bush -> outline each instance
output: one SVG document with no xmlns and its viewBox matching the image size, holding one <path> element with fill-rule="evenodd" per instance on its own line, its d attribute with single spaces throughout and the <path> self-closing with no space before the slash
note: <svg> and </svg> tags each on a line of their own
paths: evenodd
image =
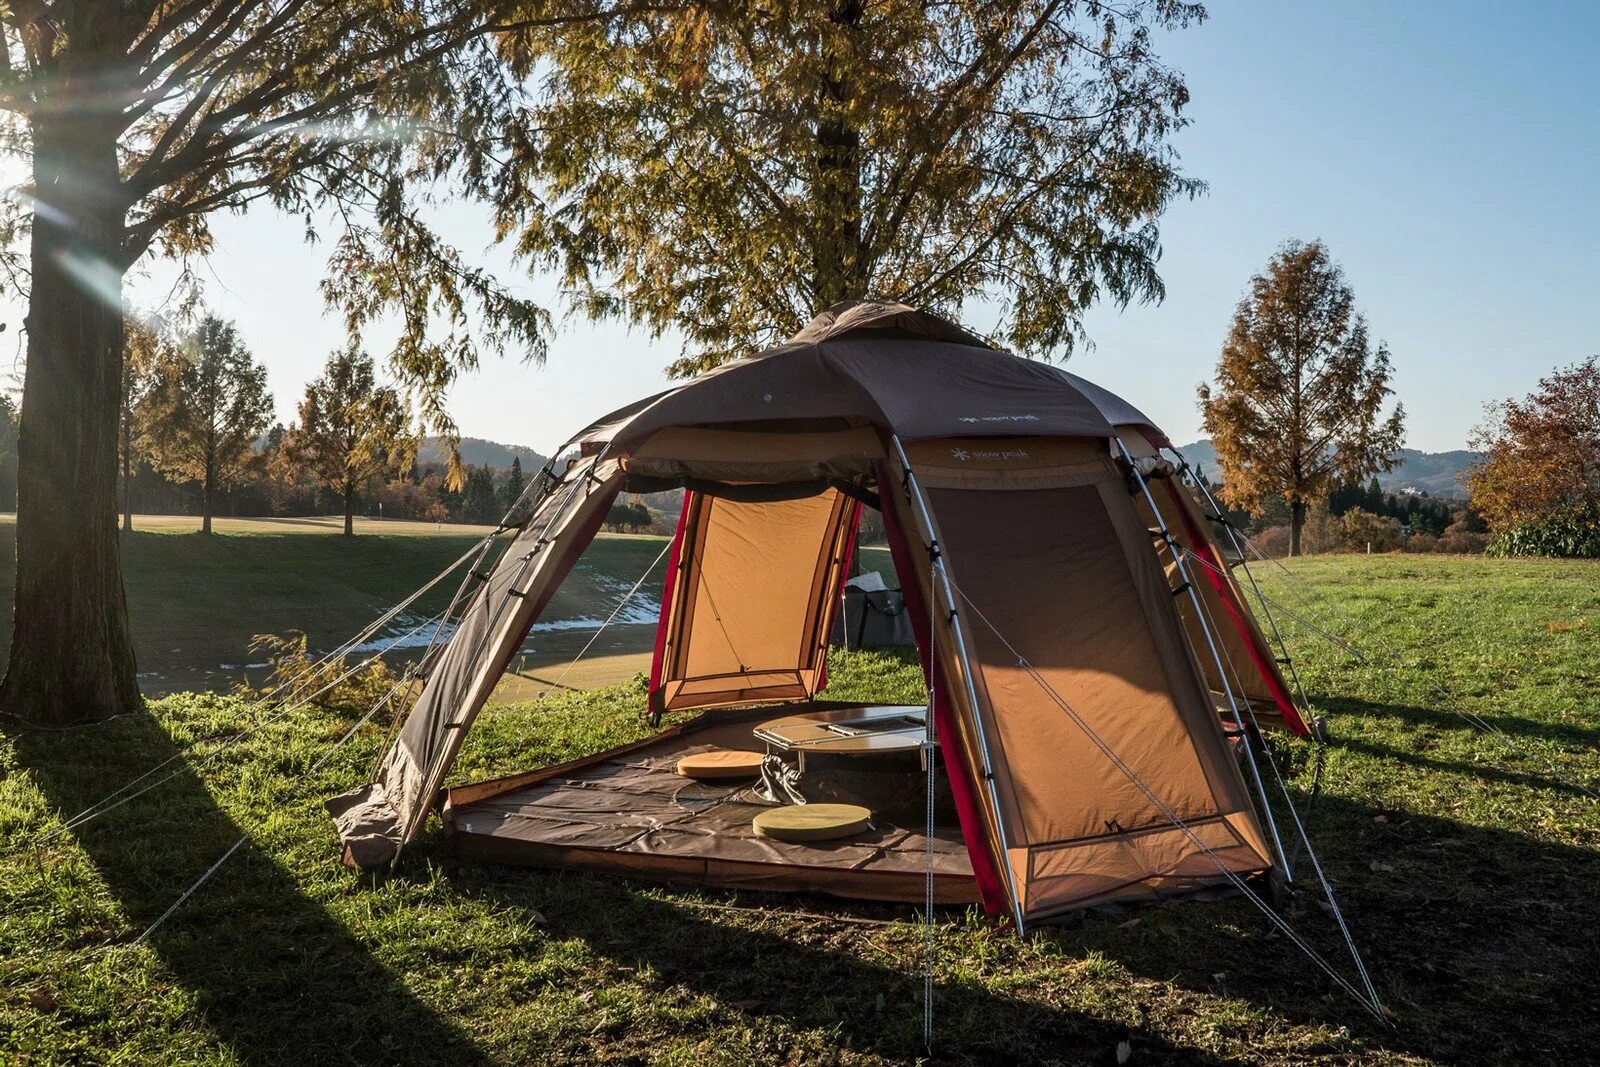
<svg viewBox="0 0 1600 1067">
<path fill-rule="evenodd" d="M 1485 552 L 1489 539 L 1488 533 L 1458 529 L 1459 524 L 1453 524 L 1438 539 L 1433 549 L 1435 553 L 1466 554 L 1481 554 Z"/>
<path fill-rule="evenodd" d="M 1387 552 L 1399 549 L 1404 541 L 1401 523 L 1397 518 L 1375 514 L 1358 507 L 1352 507 L 1340 517 L 1344 547 L 1353 552 Z"/>
<path fill-rule="evenodd" d="M 1283 558 L 1288 556 L 1291 539 L 1290 527 L 1286 526 L 1271 526 L 1260 530 L 1253 536 L 1252 541 L 1258 551 L 1264 556 L 1270 558 Z"/>
<path fill-rule="evenodd" d="M 1413 533 L 1405 542 L 1402 547 L 1403 551 L 1413 553 L 1426 553 L 1440 551 L 1437 547 L 1439 537 L 1425 531 L 1419 531 Z"/>
<path fill-rule="evenodd" d="M 1499 533 L 1488 543 L 1487 553 L 1494 556 L 1541 556 L 1567 558 L 1600 558 L 1600 506 L 1591 505 L 1554 512 L 1540 519 L 1521 523 Z"/>
</svg>

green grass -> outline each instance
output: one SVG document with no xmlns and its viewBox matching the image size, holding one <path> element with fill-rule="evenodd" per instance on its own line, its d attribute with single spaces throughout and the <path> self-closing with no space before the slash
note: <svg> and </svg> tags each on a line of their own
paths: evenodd
<svg viewBox="0 0 1600 1067">
<path fill-rule="evenodd" d="M 201 763 L 216 742 L 264 713 L 233 698 L 180 694 L 139 715 L 64 734 L 11 732 L 0 757 L 0 1061 L 160 1063 L 909 1062 L 920 1058 L 921 932 L 912 909 L 790 897 L 704 893 L 571 873 L 526 871 L 455 863 L 430 835 L 385 879 L 341 869 L 321 799 L 359 782 L 383 735 L 374 725 L 318 773 L 307 772 L 349 724 L 347 713 L 312 708 L 265 729 L 225 757 Z M 1311 830 L 1397 1026 L 1378 1026 L 1299 958 L 1246 902 L 1236 899 L 1088 916 L 1020 938 L 969 913 L 941 912 L 937 931 L 937 1057 L 940 1061 L 1114 1063 L 1119 1042 L 1128 1042 L 1134 1063 L 1341 1063 L 1586 1062 L 1599 1042 L 1600 818 L 1594 803 L 1547 770 L 1600 782 L 1600 709 L 1592 693 L 1600 668 L 1600 571 L 1593 564 L 1421 557 L 1342 557 L 1296 562 L 1294 571 L 1330 593 L 1367 644 L 1392 646 L 1399 668 L 1359 662 L 1318 640 L 1295 638 L 1299 667 L 1334 736 Z M 639 682 L 601 692 L 555 696 L 486 713 L 458 771 L 463 780 L 563 759 L 642 735 Z M 28 842 L 160 758 L 184 751 L 185 775 L 78 833 L 36 849 Z M 904 656 L 838 656 L 830 696 L 906 698 L 921 686 Z M 248 828 L 254 838 L 146 944 L 131 940 Z M 1300 892 L 1286 915 L 1335 961 L 1339 947 L 1313 892 Z M 1450 707 L 1479 713 L 1526 750 L 1520 755 L 1462 723 Z M 1268 593 L 1296 611 L 1311 610 L 1292 582 L 1271 574 Z M 1285 749 L 1304 786 L 1304 746 Z"/>
<path fill-rule="evenodd" d="M 313 650 L 334 648 L 476 545 L 489 528 L 447 526 L 420 536 L 411 527 L 433 531 L 433 524 L 364 522 L 369 529 L 402 529 L 402 533 L 367 533 L 348 539 L 301 520 L 218 520 L 218 532 L 208 537 L 187 531 L 199 521 L 177 516 L 156 531 L 136 529 L 122 540 L 126 592 L 142 689 L 153 694 L 200 689 L 227 691 L 248 675 L 242 666 L 260 659 L 248 647 L 254 634 L 305 631 Z M 606 618 L 620 596 L 657 556 L 666 540 L 660 537 L 601 534 L 544 613 L 544 619 Z M 0 655 L 9 644 L 15 534 L 12 523 L 0 523 Z M 569 659 L 589 635 L 568 631 L 538 636 L 533 643 L 550 656 L 530 658 L 529 672 Z M 460 571 L 417 604 L 416 622 L 447 605 L 460 580 Z M 596 651 L 637 654 L 649 645 L 649 636 L 618 631 L 630 640 Z M 632 660 L 587 681 L 616 681 L 640 669 Z M 657 567 L 644 592 L 659 599 L 663 567 Z"/>
</svg>

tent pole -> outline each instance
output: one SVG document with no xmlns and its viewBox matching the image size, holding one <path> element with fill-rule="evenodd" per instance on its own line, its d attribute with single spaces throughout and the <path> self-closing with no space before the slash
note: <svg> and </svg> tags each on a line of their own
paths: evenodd
<svg viewBox="0 0 1600 1067">
<path fill-rule="evenodd" d="M 598 457 L 579 477 L 574 478 L 563 499 L 555 508 L 534 548 L 523 557 L 520 568 L 508 584 L 471 659 L 476 667 L 480 683 L 483 670 L 482 659 L 512 599 L 523 594 L 517 587 L 540 554 L 546 538 L 559 517 L 563 515 L 578 490 L 599 462 Z M 446 725 L 446 732 L 453 735 L 446 740 L 444 753 L 429 752 L 428 768 L 424 776 L 424 785 L 408 815 L 403 834 L 390 865 L 391 870 L 397 866 L 406 844 L 414 834 L 421 819 L 432 805 L 432 797 L 441 785 L 449 759 L 460 742 L 466 724 L 453 722 Z M 541 506 L 564 482 L 557 482 L 537 500 Z"/>
<path fill-rule="evenodd" d="M 1216 640 L 1208 624 L 1193 578 L 1158 505 L 1135 461 L 1119 437 L 1113 434 L 1112 438 L 1139 487 L 1159 526 L 1164 543 L 1168 546 L 1217 669 L 1218 678 L 1222 682 L 1243 747 L 1279 863 L 1284 866 L 1284 874 L 1293 880 L 1271 806 L 1236 696 L 1228 680 Z"/>
<path fill-rule="evenodd" d="M 997 858 L 1004 873 L 1013 908 L 1013 915 L 1019 934 L 1025 933 L 1021 904 L 1010 860 L 1010 848 L 983 721 L 983 712 L 975 687 L 973 669 L 964 627 L 942 554 L 938 550 L 938 540 L 931 511 L 899 437 L 891 433 L 890 437 L 902 468 L 907 496 L 914 503 L 930 555 L 930 608 L 935 594 L 942 594 L 949 612 L 948 619 L 961 667 L 965 690 L 972 707 L 979 745 L 983 758 L 982 776 L 986 784 L 995 815 L 996 826 L 1003 855 Z M 928 720 L 932 721 L 936 710 L 931 705 L 927 710 Z M 938 588 L 934 588 L 932 579 L 935 572 L 938 577 Z M 930 631 L 930 643 L 937 636 Z"/>
<path fill-rule="evenodd" d="M 1179 451 L 1169 445 L 1169 449 L 1179 460 L 1182 470 L 1189 473 L 1192 481 L 1227 533 L 1254 592 L 1261 603 L 1283 662 L 1288 667 L 1301 703 L 1308 716 L 1314 716 L 1314 710 L 1309 700 L 1295 663 L 1273 613 L 1268 605 L 1246 557 L 1245 550 L 1232 524 L 1223 517 L 1222 509 L 1207 485 L 1200 479 L 1199 474 Z"/>
</svg>

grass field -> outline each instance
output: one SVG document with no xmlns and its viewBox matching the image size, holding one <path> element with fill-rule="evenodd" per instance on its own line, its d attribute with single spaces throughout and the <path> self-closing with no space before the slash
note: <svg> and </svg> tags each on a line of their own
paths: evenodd
<svg viewBox="0 0 1600 1067">
<path fill-rule="evenodd" d="M 225 691 L 264 672 L 246 666 L 261 659 L 249 651 L 253 635 L 305 631 L 312 650 L 334 648 L 470 550 L 492 528 L 359 520 L 356 538 L 342 537 L 342 519 L 217 519 L 212 537 L 199 536 L 197 518 L 136 515 L 134 532 L 122 536 L 125 582 L 142 688 L 150 696 L 189 690 Z M 542 616 L 546 623 L 608 618 L 625 592 L 661 552 L 665 538 L 601 534 Z M 648 627 L 622 626 L 606 634 L 562 684 L 582 688 L 620 682 L 645 668 L 652 635 Z M 542 629 L 532 636 L 503 692 L 505 700 L 530 696 L 574 657 L 593 631 L 576 628 Z M 0 522 L 0 653 L 9 643 L 15 526 Z M 410 618 L 389 630 L 398 635 L 445 606 L 458 586 L 459 574 L 419 602 Z M 664 566 L 657 566 L 641 591 L 639 606 L 658 603 Z"/>
<path fill-rule="evenodd" d="M 311 770 L 351 723 L 348 708 L 305 709 L 212 760 L 223 739 L 265 714 L 233 697 L 179 695 L 154 703 L 151 713 L 64 734 L 8 730 L 0 771 L 0 1061 L 167 1063 L 900 1063 L 920 1059 L 922 933 L 912 909 L 803 898 L 695 892 L 590 876 L 456 864 L 429 837 L 387 878 L 361 877 L 340 867 L 322 798 L 360 782 L 384 732 L 374 724 L 323 768 Z M 937 1061 L 1118 1063 L 1194 1063 L 1588 1063 L 1599 1044 L 1600 812 L 1567 778 L 1599 783 L 1600 568 L 1580 563 L 1399 556 L 1316 558 L 1265 576 L 1269 594 L 1293 611 L 1377 650 L 1364 662 L 1291 625 L 1296 661 L 1333 734 L 1311 831 L 1396 1025 L 1383 1027 L 1336 991 L 1241 899 L 1092 915 L 1020 938 L 971 913 L 939 912 L 936 934 Z M 557 761 L 641 734 L 638 684 L 501 707 L 484 716 L 456 773 L 465 779 Z M 836 657 L 830 696 L 906 699 L 921 689 L 916 669 L 901 657 L 859 654 Z M 29 842 L 147 767 L 178 753 L 181 776 L 92 825 L 38 848 Z M 1311 892 L 1299 892 L 1285 913 L 1330 959 L 1341 962 L 1331 922 Z M 134 939 L 248 829 L 253 836 L 148 942 Z M 1306 748 L 1286 747 L 1297 790 L 1307 784 Z M 1324 590 L 1347 621 L 1304 598 L 1302 580 Z M 1519 750 L 1465 723 L 1454 710 L 1477 713 Z"/>
</svg>

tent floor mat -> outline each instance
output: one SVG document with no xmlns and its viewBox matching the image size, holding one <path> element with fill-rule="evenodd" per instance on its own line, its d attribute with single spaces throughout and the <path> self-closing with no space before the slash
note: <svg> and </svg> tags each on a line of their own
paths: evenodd
<svg viewBox="0 0 1600 1067">
<path fill-rule="evenodd" d="M 603 871 L 625 876 L 725 888 L 816 892 L 856 899 L 921 902 L 924 898 L 928 854 L 923 825 L 903 826 L 877 815 L 867 829 L 842 841 L 783 842 L 755 834 L 753 816 L 770 807 L 740 799 L 754 781 L 696 782 L 674 773 L 681 757 L 715 748 L 765 751 L 751 733 L 752 723 L 772 717 L 772 708 L 751 713 L 725 714 L 668 730 L 650 739 L 545 770 L 451 790 L 445 816 L 454 855 L 512 865 Z M 932 845 L 935 898 L 943 904 L 977 903 L 978 893 L 960 828 L 937 824 Z"/>
</svg>

